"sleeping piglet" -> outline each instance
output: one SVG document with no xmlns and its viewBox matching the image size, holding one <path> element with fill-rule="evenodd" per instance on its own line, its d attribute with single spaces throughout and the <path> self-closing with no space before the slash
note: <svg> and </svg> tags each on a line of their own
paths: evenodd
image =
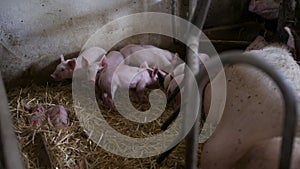
<svg viewBox="0 0 300 169">
<path fill-rule="evenodd" d="M 51 75 L 52 78 L 57 81 L 65 79 L 71 79 L 73 75 L 73 71 L 76 69 L 80 69 L 83 68 L 88 70 L 88 80 L 93 81 L 95 81 L 95 79 L 98 67 L 98 62 L 99 64 L 100 58 L 107 52 L 103 49 L 98 47 L 92 47 L 85 50 L 79 55 L 77 59 L 75 58 L 65 60 L 63 55 L 60 56 L 61 60 L 61 64 L 57 65 L 56 69 Z M 81 63 L 78 58 L 82 58 Z"/>
<path fill-rule="evenodd" d="M 57 128 L 65 127 L 68 126 L 69 123 L 68 114 L 67 110 L 61 105 L 56 105 L 48 109 L 45 113 L 47 115 L 47 119 L 50 126 Z"/>
<path fill-rule="evenodd" d="M 125 60 L 125 64 L 132 66 L 136 66 L 136 67 L 140 66 L 143 62 L 147 62 L 147 63 L 150 67 L 154 67 L 156 65 L 161 69 L 165 71 L 170 71 L 177 63 L 177 57 L 179 57 L 180 56 L 176 53 L 174 54 L 167 50 L 161 49 L 157 47 L 150 45 L 143 45 L 129 44 L 122 48 L 120 51 L 124 56 L 126 58 Z"/>
<path fill-rule="evenodd" d="M 25 103 L 24 108 L 27 112 L 28 110 L 31 115 L 30 122 L 32 127 L 33 126 L 41 126 L 45 124 L 46 116 L 44 112 L 45 112 L 45 108 L 42 106 L 38 106 L 34 108 L 30 107 L 30 105 L 26 104 Z"/>
<path fill-rule="evenodd" d="M 27 104 L 25 104 L 23 108 L 31 113 L 31 117 L 30 122 L 32 126 L 41 126 L 45 124 L 47 119 L 48 122 L 50 126 L 57 128 L 59 128 L 67 126 L 69 122 L 68 118 L 68 114 L 66 109 L 62 106 L 60 105 L 56 105 L 52 107 L 47 110 L 42 106 L 38 106 L 34 108 L 31 107 Z"/>
</svg>

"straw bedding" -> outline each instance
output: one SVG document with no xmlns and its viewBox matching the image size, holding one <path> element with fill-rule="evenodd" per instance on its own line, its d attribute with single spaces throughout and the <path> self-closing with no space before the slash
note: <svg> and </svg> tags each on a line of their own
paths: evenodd
<svg viewBox="0 0 300 169">
<path fill-rule="evenodd" d="M 8 93 L 9 103 L 10 109 L 12 113 L 14 125 L 22 155 L 24 159 L 25 168 L 49 168 L 49 166 L 43 164 L 47 156 L 43 157 L 41 154 L 42 149 L 40 144 L 44 142 L 52 163 L 53 167 L 62 168 L 104 168 L 121 169 L 126 168 L 130 169 L 135 168 L 184 168 L 184 141 L 178 146 L 162 164 L 157 164 L 156 161 L 157 156 L 146 158 L 136 159 L 123 157 L 107 152 L 91 140 L 80 125 L 74 111 L 72 99 L 72 84 L 63 82 L 54 85 L 40 86 L 35 85 L 28 87 L 14 89 Z M 160 126 L 173 111 L 170 107 L 164 112 L 160 118 L 148 124 L 139 124 L 128 120 L 123 117 L 117 112 L 110 110 L 100 103 L 100 107 L 107 122 L 115 129 L 122 134 L 133 137 L 146 137 L 160 132 Z M 41 105 L 47 109 L 55 104 L 63 105 L 69 112 L 70 125 L 62 129 L 55 129 L 47 124 L 40 127 L 34 127 L 30 126 L 30 113 L 23 108 L 26 103 L 33 107 Z M 142 109 L 141 107 L 149 107 L 148 103 L 136 106 Z M 42 142 L 37 141 L 38 136 L 42 138 Z"/>
</svg>

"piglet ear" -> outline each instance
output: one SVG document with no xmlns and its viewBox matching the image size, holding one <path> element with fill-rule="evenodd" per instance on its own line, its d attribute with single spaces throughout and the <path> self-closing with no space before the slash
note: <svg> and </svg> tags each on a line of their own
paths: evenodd
<svg viewBox="0 0 300 169">
<path fill-rule="evenodd" d="M 295 49 L 295 39 L 290 28 L 286 26 L 285 25 L 284 29 L 287 33 L 289 35 L 288 38 L 287 44 L 290 48 Z"/>
<path fill-rule="evenodd" d="M 62 62 L 66 61 L 65 60 L 63 54 L 60 55 L 61 61 Z"/>
<path fill-rule="evenodd" d="M 81 60 L 82 68 L 86 69 L 87 67 L 88 69 L 88 62 L 86 58 L 82 57 L 82 62 Z"/>
<path fill-rule="evenodd" d="M 105 55 L 104 55 L 100 61 L 100 67 L 104 67 L 107 66 L 107 59 Z"/>
<path fill-rule="evenodd" d="M 157 65 L 155 65 L 151 74 L 151 77 L 155 77 L 158 73 L 159 70 Z"/>
<path fill-rule="evenodd" d="M 140 66 L 140 68 L 149 68 L 149 67 L 146 61 L 144 61 Z"/>
<path fill-rule="evenodd" d="M 70 59 L 67 63 L 71 68 L 73 71 L 75 69 L 76 63 L 76 59 L 74 58 L 72 59 Z"/>
<path fill-rule="evenodd" d="M 160 75 L 162 77 L 166 77 L 167 75 L 168 74 L 164 71 L 159 69 L 158 71 L 158 75 Z"/>
<path fill-rule="evenodd" d="M 103 70 L 105 68 L 101 66 L 100 66 L 96 69 L 97 73 L 98 73 L 98 72 Z"/>
</svg>

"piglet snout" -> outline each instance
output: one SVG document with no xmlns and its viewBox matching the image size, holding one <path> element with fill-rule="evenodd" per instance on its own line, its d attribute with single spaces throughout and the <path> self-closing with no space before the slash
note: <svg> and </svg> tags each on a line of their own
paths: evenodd
<svg viewBox="0 0 300 169">
<path fill-rule="evenodd" d="M 56 75 L 55 74 L 51 74 L 51 76 L 54 80 L 56 77 Z"/>
<path fill-rule="evenodd" d="M 61 77 L 57 74 L 54 73 L 50 75 L 55 81 L 57 81 L 61 80 Z"/>
</svg>

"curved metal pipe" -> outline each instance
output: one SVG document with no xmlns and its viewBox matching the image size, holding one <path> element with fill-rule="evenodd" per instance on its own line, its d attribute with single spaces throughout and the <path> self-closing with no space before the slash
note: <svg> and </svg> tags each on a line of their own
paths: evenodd
<svg viewBox="0 0 300 169">
<path fill-rule="evenodd" d="M 281 150 L 279 165 L 279 169 L 286 169 L 290 168 L 290 164 L 293 144 L 297 122 L 297 104 L 296 97 L 294 91 L 291 87 L 285 80 L 282 74 L 276 69 L 272 66 L 268 64 L 260 58 L 253 56 L 249 54 L 233 53 L 224 53 L 220 58 L 223 64 L 223 65 L 234 64 L 245 64 L 253 66 L 265 72 L 267 75 L 271 77 L 278 86 L 282 94 L 285 105 L 285 109 L 286 113 L 285 114 L 283 128 Z M 208 81 L 208 76 L 207 72 L 202 68 L 196 78 L 198 83 L 199 90 L 201 94 L 204 90 L 205 85 Z M 206 67 L 207 71 L 215 72 L 216 75 L 221 68 L 216 66 L 217 60 L 218 58 L 214 57 L 211 61 L 207 63 Z M 202 99 L 199 106 L 202 107 Z M 200 108 L 199 114 L 202 113 Z"/>
</svg>

